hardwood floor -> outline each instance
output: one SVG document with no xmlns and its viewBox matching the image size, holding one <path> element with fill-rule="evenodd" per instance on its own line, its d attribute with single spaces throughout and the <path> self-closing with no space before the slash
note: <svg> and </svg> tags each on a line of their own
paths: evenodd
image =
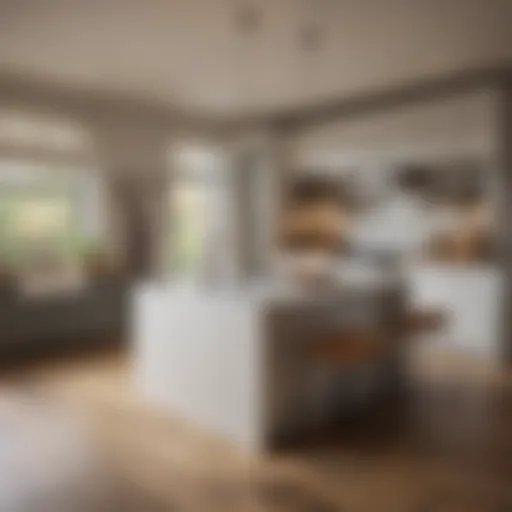
<svg viewBox="0 0 512 512">
<path fill-rule="evenodd" d="M 512 376 L 456 357 L 430 360 L 424 356 L 414 370 L 415 380 L 407 397 L 344 423 L 330 432 L 322 432 L 270 457 L 255 459 L 175 418 L 170 418 L 140 402 L 131 386 L 128 359 L 119 352 L 92 358 L 50 362 L 4 375 L 0 391 L 0 512 L 157 512 L 161 511 L 308 512 L 334 511 L 373 512 L 512 512 Z"/>
</svg>

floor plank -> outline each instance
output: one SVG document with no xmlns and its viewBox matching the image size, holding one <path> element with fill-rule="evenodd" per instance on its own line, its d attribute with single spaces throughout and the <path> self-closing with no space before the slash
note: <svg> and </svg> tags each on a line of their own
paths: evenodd
<svg viewBox="0 0 512 512">
<path fill-rule="evenodd" d="M 414 368 L 417 376 L 408 396 L 340 425 L 331 431 L 318 433 L 270 457 L 254 458 L 182 421 L 155 410 L 139 400 L 131 384 L 129 358 L 119 352 L 95 357 L 46 363 L 3 375 L 0 388 L 0 441 L 3 455 L 0 464 L 0 511 L 5 512 L 139 512 L 180 511 L 189 512 L 290 511 L 467 512 L 499 512 L 512 511 L 512 378 L 506 372 L 456 358 L 444 358 L 441 365 L 432 360 Z"/>
</svg>

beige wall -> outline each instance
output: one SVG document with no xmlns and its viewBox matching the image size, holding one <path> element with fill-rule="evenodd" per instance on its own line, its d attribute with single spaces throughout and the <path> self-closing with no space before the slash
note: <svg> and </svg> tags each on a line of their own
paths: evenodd
<svg viewBox="0 0 512 512">
<path fill-rule="evenodd" d="M 339 167 L 362 164 L 382 164 L 399 162 L 403 160 L 432 160 L 463 156 L 490 157 L 494 151 L 496 123 L 497 101 L 496 94 L 490 90 L 481 90 L 440 100 L 385 111 L 345 122 L 341 120 L 311 126 L 290 137 L 291 157 L 295 166 L 319 165 L 324 166 Z"/>
</svg>

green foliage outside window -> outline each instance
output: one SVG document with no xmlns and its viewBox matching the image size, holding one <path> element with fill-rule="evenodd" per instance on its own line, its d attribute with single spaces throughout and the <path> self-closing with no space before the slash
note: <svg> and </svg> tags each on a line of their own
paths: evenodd
<svg viewBox="0 0 512 512">
<path fill-rule="evenodd" d="M 90 253 L 98 250 L 99 239 L 85 234 L 79 218 L 77 218 L 76 207 L 76 174 L 59 172 L 57 173 L 44 173 L 36 183 L 8 185 L 0 184 L 0 268 L 16 271 L 39 263 L 42 258 L 50 258 L 56 261 L 80 261 Z"/>
</svg>

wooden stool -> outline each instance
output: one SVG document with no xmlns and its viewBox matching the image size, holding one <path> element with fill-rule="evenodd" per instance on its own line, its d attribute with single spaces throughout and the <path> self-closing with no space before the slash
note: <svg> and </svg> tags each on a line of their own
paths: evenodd
<svg viewBox="0 0 512 512">
<path fill-rule="evenodd" d="M 437 331 L 445 325 L 445 316 L 440 310 L 415 310 L 407 313 L 397 331 L 384 333 L 376 330 L 346 330 L 335 336 L 328 338 L 324 341 L 314 343 L 311 348 L 311 357 L 315 360 L 322 363 L 343 368 L 355 365 L 363 364 L 374 361 L 389 351 L 398 340 L 410 340 L 412 335 Z"/>
</svg>

